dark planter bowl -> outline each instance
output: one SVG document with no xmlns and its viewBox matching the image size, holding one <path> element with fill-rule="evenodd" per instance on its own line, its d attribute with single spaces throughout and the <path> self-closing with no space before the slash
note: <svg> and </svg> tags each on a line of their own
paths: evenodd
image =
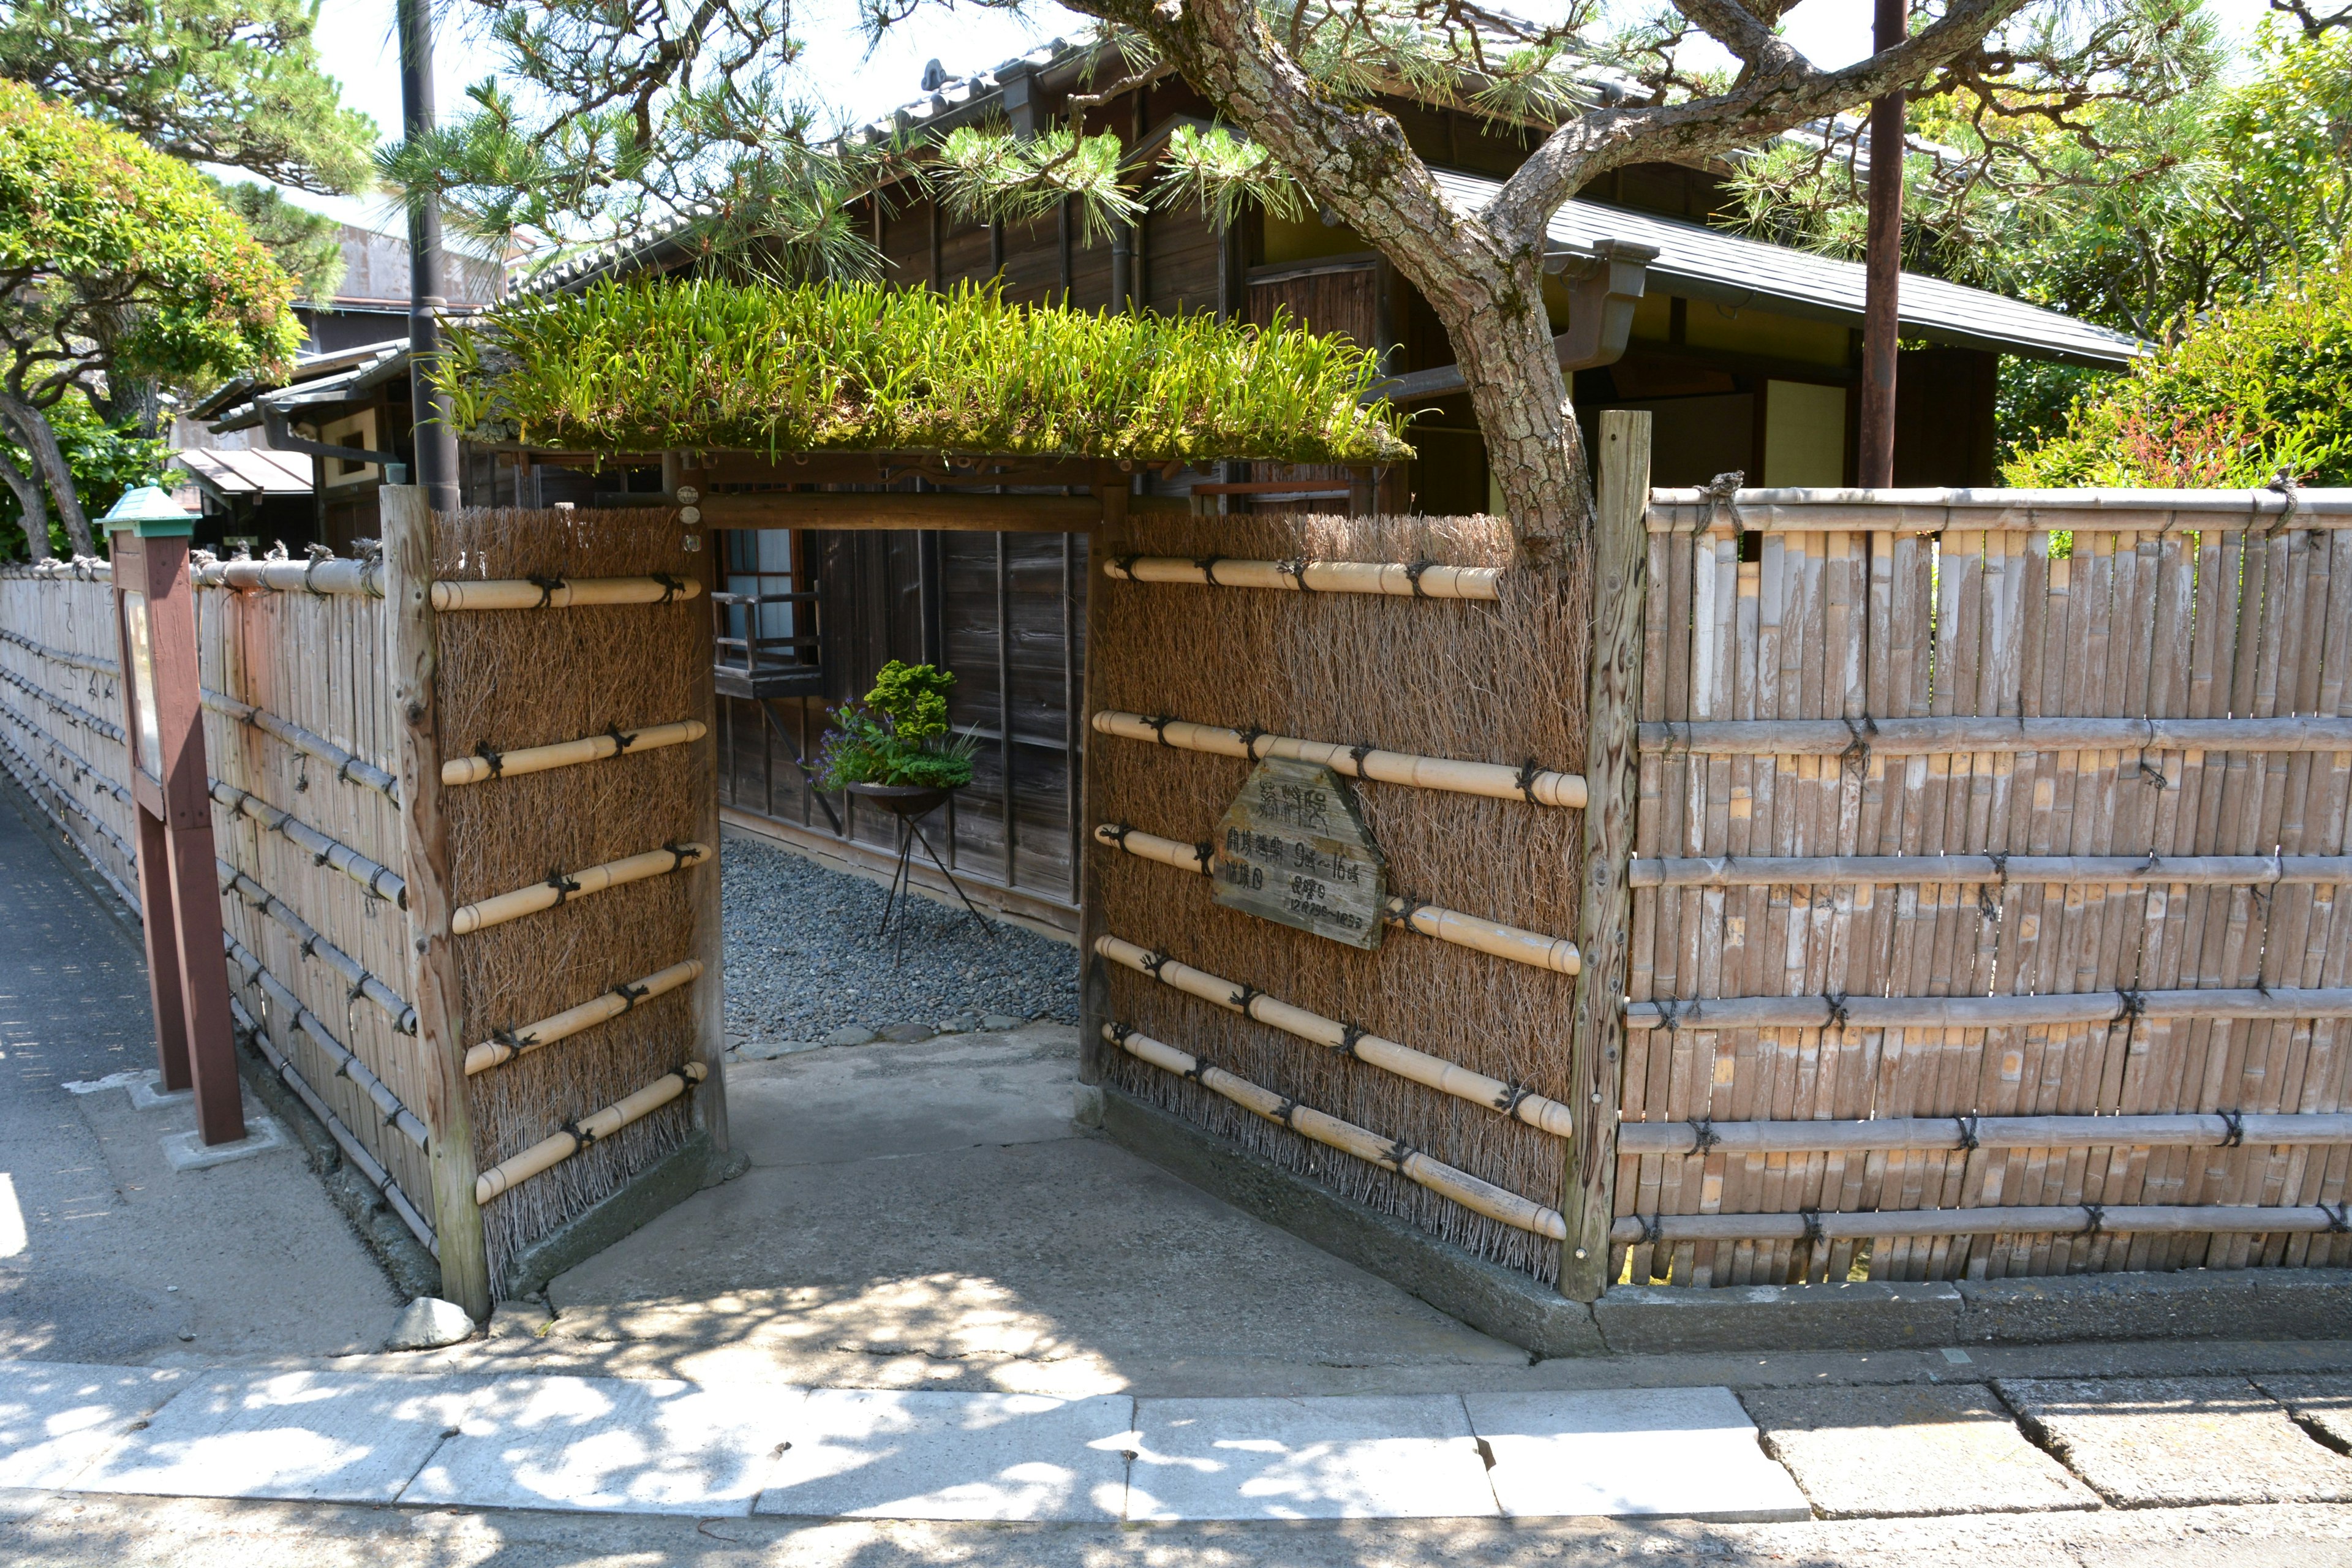
<svg viewBox="0 0 2352 1568">
<path fill-rule="evenodd" d="M 920 817 L 945 803 L 952 792 L 950 788 L 938 786 L 901 785 L 869 783 L 852 783 L 845 787 L 850 794 L 871 801 L 883 809 L 905 818 Z"/>
</svg>

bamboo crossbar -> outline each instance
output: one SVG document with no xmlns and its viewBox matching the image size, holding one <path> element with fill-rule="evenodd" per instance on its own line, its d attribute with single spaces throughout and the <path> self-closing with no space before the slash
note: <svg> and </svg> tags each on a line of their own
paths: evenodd
<svg viewBox="0 0 2352 1568">
<path fill-rule="evenodd" d="M 129 803 L 132 797 L 127 788 L 8 704 L 0 701 L 0 715 L 15 724 L 29 737 L 36 738 L 57 757 L 62 757 L 85 780 L 119 801 Z M 43 777 L 55 788 L 62 788 L 62 783 L 41 769 Z"/>
<path fill-rule="evenodd" d="M 455 787 L 506 776 L 536 773 L 606 759 L 626 752 L 653 750 L 699 741 L 709 731 L 698 719 L 650 726 L 629 732 L 615 728 L 608 732 L 550 744 L 499 752 L 485 748 L 473 756 L 451 757 L 441 763 L 440 776 L 443 786 Z"/>
<path fill-rule="evenodd" d="M 0 628 L 0 639 L 16 645 L 45 659 L 113 678 L 120 674 L 116 661 L 49 647 L 13 629 Z"/>
<path fill-rule="evenodd" d="M 278 834 L 313 857 L 314 863 L 331 867 L 358 885 L 368 896 L 406 908 L 406 885 L 397 873 L 255 795 L 218 779 L 210 780 L 210 797 L 232 813 L 245 816 Z"/>
<path fill-rule="evenodd" d="M 399 800 L 398 782 L 393 774 L 318 734 L 267 710 L 209 689 L 201 690 L 202 705 L 231 719 L 253 726 L 299 752 L 330 764 L 337 778 L 370 788 L 396 804 Z"/>
<path fill-rule="evenodd" d="M 1456 1203 L 1514 1227 L 1556 1240 L 1565 1238 L 1565 1221 L 1559 1213 L 1435 1160 L 1408 1146 L 1295 1101 L 1120 1024 L 1104 1024 L 1101 1037 L 1140 1061 L 1193 1081 L 1261 1117 L 1287 1127 L 1307 1138 L 1395 1173 Z"/>
<path fill-rule="evenodd" d="M 1811 884 L 1870 885 L 2002 883 L 2026 885 L 2189 884 L 2193 885 L 2333 885 L 2352 883 L 2352 857 L 2246 856 L 2194 857 L 2116 856 L 2049 857 L 1966 855 L 1865 857 L 1735 857 L 1632 860 L 1629 867 L 1629 884 L 1636 889 L 1779 886 Z"/>
<path fill-rule="evenodd" d="M 1619 1216 L 1611 1226 L 1610 1241 L 1619 1246 L 1693 1241 L 1775 1240 L 1783 1241 L 2044 1234 L 2091 1236 L 2101 1234 L 2308 1233 L 2347 1230 L 2343 1205 L 2072 1205 L 1854 1213 L 1706 1214 Z"/>
<path fill-rule="evenodd" d="M 1643 753 L 1764 756 L 1928 755 L 1967 752 L 2005 753 L 2076 751 L 2153 751 L 2312 752 L 2352 752 L 2352 718 L 2297 716 L 2275 718 L 2198 719 L 1959 717 L 1873 720 L 1806 720 L 1646 722 L 1638 727 Z"/>
<path fill-rule="evenodd" d="M 696 597 L 702 590 L 698 580 L 664 576 L 643 576 L 593 579 L 444 580 L 432 584 L 431 606 L 440 613 L 664 604 Z"/>
<path fill-rule="evenodd" d="M 1504 959 L 1571 976 L 1580 972 L 1580 955 L 1574 942 L 1392 895 L 1384 902 L 1384 918 L 1389 924 Z M 1097 843 L 1122 848 L 1139 858 L 1203 875 L 1211 873 L 1213 852 L 1206 845 L 1193 845 L 1105 823 L 1093 829 Z"/>
<path fill-rule="evenodd" d="M 125 741 L 125 733 L 122 728 L 65 700 L 11 670 L 0 669 L 0 679 L 29 693 L 64 717 L 118 742 Z"/>
<path fill-rule="evenodd" d="M 274 974 L 232 935 L 223 933 L 226 956 L 257 984 L 272 1005 L 283 1013 L 290 1026 L 306 1033 L 334 1064 L 334 1076 L 347 1079 L 365 1093 L 382 1114 L 384 1123 L 394 1128 L 421 1151 L 427 1147 L 427 1129 L 422 1120 L 402 1103 L 395 1093 L 351 1050 Z"/>
<path fill-rule="evenodd" d="M 1276 999 L 1262 992 L 1194 968 L 1115 936 L 1104 935 L 1095 942 L 1097 953 L 1182 993 L 1465 1101 L 1477 1104 L 1561 1138 L 1571 1136 L 1575 1121 L 1569 1108 L 1546 1097 Z"/>
<path fill-rule="evenodd" d="M 1499 598 L 1498 580 L 1506 568 L 1446 566 L 1424 562 L 1404 563 L 1245 560 L 1216 556 L 1200 558 L 1125 555 L 1106 559 L 1103 569 L 1108 578 L 1141 583 L 1180 584 L 1305 592 L 1328 592 L 1434 599 L 1494 601 Z"/>
<path fill-rule="evenodd" d="M 280 1054 L 241 1001 L 232 994 L 229 1002 L 236 1026 L 254 1045 L 264 1059 L 326 1129 L 347 1162 L 384 1199 L 428 1252 L 437 1253 L 437 1239 L 431 1226 L 415 1207 L 388 1171 L 367 1149 L 303 1078 L 290 1059 Z"/>
<path fill-rule="evenodd" d="M 284 559 L 191 561 L 190 576 L 191 585 L 201 590 L 220 588 L 310 594 L 315 596 L 360 596 L 383 598 L 383 568 L 380 558 L 352 559 L 321 556 L 305 561 Z"/>
<path fill-rule="evenodd" d="M 6 737 L 0 734 L 0 745 L 26 773 L 41 781 L 62 804 L 89 824 L 130 863 L 136 864 L 136 852 L 123 837 L 74 796 L 72 791 Z M 94 774 L 100 784 L 118 798 L 128 800 L 128 792 L 101 775 Z M 63 831 L 66 825 L 42 802 L 45 810 Z M 117 891 L 126 892 L 126 901 L 136 910 L 137 903 L 117 881 Z M 114 881 L 111 872 L 106 873 L 110 881 Z"/>
<path fill-rule="evenodd" d="M 1618 1150 L 1627 1155 L 1681 1155 L 1721 1150 L 1727 1154 L 1895 1151 L 1943 1152 L 1985 1149 L 2073 1149 L 2115 1147 L 2290 1147 L 2352 1144 L 2352 1113 L 2141 1114 L 2137 1115 L 1960 1116 L 1853 1121 L 1700 1121 L 1624 1122 L 1618 1128 Z"/>
<path fill-rule="evenodd" d="M 1999 489 L 1758 488 L 1721 497 L 1701 489 L 1653 489 L 1644 520 L 1652 533 L 1709 531 L 1876 531 L 1939 533 L 1949 531 L 2165 532 L 2180 530 L 2352 529 L 2352 489 L 2310 489 L 2289 494 L 2276 489 Z"/>
<path fill-rule="evenodd" d="M 1327 766 L 1343 776 L 1581 810 L 1586 802 L 1586 783 L 1580 775 L 1524 766 L 1449 760 L 1236 730 L 1167 718 L 1108 710 L 1094 713 L 1090 726 L 1098 733 L 1255 762 L 1276 756 Z"/>
<path fill-rule="evenodd" d="M 582 1004 L 520 1028 L 497 1031 L 491 1040 L 468 1047 L 464 1065 L 468 1077 L 487 1071 L 518 1057 L 577 1034 L 628 1012 L 638 1004 L 686 985 L 702 975 L 705 967 L 699 961 L 688 960 L 633 981 L 625 983 Z"/>
<path fill-rule="evenodd" d="M 342 978 L 355 998 L 364 996 L 387 1015 L 396 1033 L 414 1036 L 417 1027 L 415 1010 L 400 994 L 313 928 L 284 900 L 223 858 L 215 861 L 223 889 L 233 889 L 255 910 L 266 914 L 295 937 L 300 952 L 325 963 Z"/>
<path fill-rule="evenodd" d="M 581 1119 L 570 1126 L 477 1176 L 474 1191 L 477 1205 L 484 1205 L 531 1177 L 551 1169 L 598 1140 L 609 1136 L 682 1096 L 708 1077 L 708 1069 L 699 1061 L 688 1063 L 610 1106 Z"/>
<path fill-rule="evenodd" d="M 1847 1028 L 1948 1028 L 2000 1027 L 2043 1024 L 2121 1024 L 2134 1017 L 2273 1020 L 2352 1016 L 2352 988 L 2273 989 L 2215 988 L 2142 992 L 2105 990 L 2079 993 L 2018 995 L 1882 997 L 1856 995 L 1750 996 L 1632 1003 L 1625 1007 L 1627 1029 Z"/>
<path fill-rule="evenodd" d="M 451 917 L 451 932 L 460 936 L 556 907 L 572 898 L 589 896 L 608 889 L 664 875 L 703 863 L 710 852 L 702 844 L 676 844 L 571 873 L 556 872 L 546 880 L 458 908 Z"/>
</svg>

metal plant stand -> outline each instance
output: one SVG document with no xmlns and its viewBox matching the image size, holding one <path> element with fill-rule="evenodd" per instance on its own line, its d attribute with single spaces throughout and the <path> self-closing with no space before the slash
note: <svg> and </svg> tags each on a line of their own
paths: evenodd
<svg viewBox="0 0 2352 1568">
<path fill-rule="evenodd" d="M 992 930 L 919 826 L 919 818 L 943 805 L 951 792 L 942 787 L 856 784 L 848 785 L 850 792 L 888 811 L 898 819 L 898 847 L 882 918 L 874 933 L 877 939 L 886 934 L 893 935 L 893 963 L 899 961 L 907 919 L 905 900 L 910 896 L 911 856 L 919 844 L 955 892 L 985 940 L 993 941 Z"/>
</svg>

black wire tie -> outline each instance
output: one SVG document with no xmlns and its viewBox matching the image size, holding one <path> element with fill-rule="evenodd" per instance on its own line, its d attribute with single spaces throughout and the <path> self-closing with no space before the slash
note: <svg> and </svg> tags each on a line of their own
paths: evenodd
<svg viewBox="0 0 2352 1568">
<path fill-rule="evenodd" d="M 1359 1054 L 1358 1048 L 1360 1042 L 1369 1035 L 1369 1030 L 1352 1024 L 1342 1024 L 1342 1041 L 1339 1048 L 1342 1054 L 1354 1059 L 1362 1059 Z"/>
<path fill-rule="evenodd" d="M 623 731 L 616 723 L 608 724 L 605 734 L 615 742 L 617 755 L 625 752 L 639 736 L 635 732 Z"/>
<path fill-rule="evenodd" d="M 1825 1027 L 1844 1028 L 1848 1026 L 1848 992 L 1824 992 L 1821 997 L 1825 1006 Z"/>
<path fill-rule="evenodd" d="M 2244 1140 L 2243 1112 L 2234 1110 L 2225 1110 L 2219 1113 L 2224 1121 L 2227 1130 L 2221 1146 L 2233 1148 L 2242 1146 Z"/>
<path fill-rule="evenodd" d="M 1979 1119 L 1976 1114 L 1953 1117 L 1958 1126 L 1958 1149 L 1968 1152 L 1977 1152 L 1980 1146 L 1979 1132 Z"/>
<path fill-rule="evenodd" d="M 556 904 L 561 906 L 571 893 L 580 891 L 580 884 L 558 869 L 551 871 L 545 884 L 554 889 L 557 894 Z"/>
<path fill-rule="evenodd" d="M 1539 804 L 1534 791 L 1536 778 L 1543 772 L 1537 759 L 1531 757 L 1521 765 L 1515 777 L 1515 784 L 1529 804 Z"/>
<path fill-rule="evenodd" d="M 1693 1152 L 1703 1155 L 1709 1150 L 1722 1142 L 1721 1135 L 1714 1130 L 1711 1118 L 1703 1117 L 1691 1120 L 1688 1123 L 1692 1130 L 1695 1142 Z"/>
<path fill-rule="evenodd" d="M 1423 574 L 1431 567 L 1440 563 L 1423 557 L 1406 564 L 1404 569 L 1412 586 L 1413 597 L 1421 598 L 1430 597 L 1422 584 Z"/>
<path fill-rule="evenodd" d="M 663 587 L 664 593 L 658 603 L 664 605 L 671 604 L 677 595 L 685 590 L 685 583 L 675 576 L 665 573 L 652 574 L 653 580 Z"/>
<path fill-rule="evenodd" d="M 1223 585 L 1214 577 L 1214 568 L 1224 558 L 1220 555 L 1213 554 L 1194 559 L 1193 564 L 1203 573 L 1206 583 L 1211 585 Z"/>
<path fill-rule="evenodd" d="M 1802 1240 L 1809 1245 L 1818 1245 L 1825 1239 L 1818 1208 L 1805 1207 L 1798 1211 L 1803 1224 Z"/>
<path fill-rule="evenodd" d="M 633 1010 L 635 1005 L 649 994 L 648 987 L 624 982 L 613 987 L 613 993 L 624 1001 L 624 1013 Z"/>
<path fill-rule="evenodd" d="M 559 576 L 533 575 L 527 576 L 526 580 L 540 590 L 541 597 L 535 608 L 551 607 L 552 594 L 567 585 L 564 579 Z"/>
</svg>

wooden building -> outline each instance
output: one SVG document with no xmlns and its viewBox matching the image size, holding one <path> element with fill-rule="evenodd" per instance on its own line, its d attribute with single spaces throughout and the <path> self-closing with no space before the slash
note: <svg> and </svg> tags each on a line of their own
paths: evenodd
<svg viewBox="0 0 2352 1568">
<path fill-rule="evenodd" d="M 729 594 L 720 600 L 720 793 L 728 821 L 823 858 L 874 870 L 887 859 L 894 826 L 809 790 L 803 774 L 830 706 L 862 694 L 888 658 L 940 663 L 959 677 L 951 718 L 981 740 L 975 784 L 961 795 L 943 850 L 979 895 L 1013 916 L 1074 930 L 1087 550 L 1084 535 L 766 531 L 724 535 Z M 1851 484 L 1856 467 L 1863 268 L 1708 228 L 1726 204 L 1724 169 L 1655 163 L 1619 170 L 1561 210 L 1549 228 L 1558 268 L 1548 290 L 1583 419 L 1612 407 L 1653 413 L 1656 484 L 1698 485 L 1731 469 L 1769 486 Z M 1139 474 L 1139 496 L 1179 507 L 1483 511 L 1499 506 L 1467 394 L 1447 388 L 1452 347 L 1429 305 L 1344 225 L 1255 214 L 1221 228 L 1192 210 L 1154 211 L 1105 240 L 1091 241 L 1070 212 L 1024 224 L 963 224 L 911 187 L 867 195 L 858 205 L 894 282 L 909 288 L 997 279 L 1013 300 L 1291 319 L 1375 346 L 1413 405 L 1416 458 L 1364 487 L 1338 473 L 1262 464 Z M 1895 475 L 1899 486 L 1980 486 L 1993 480 L 1995 395 L 2004 353 L 2119 369 L 2140 350 L 2135 340 L 1982 290 L 1906 275 Z M 214 404 L 223 429 L 286 419 L 323 444 L 363 447 L 405 462 L 408 416 L 404 344 L 318 356 L 290 386 Z M 859 135 L 1002 123 L 1025 134 L 1055 122 L 1071 93 L 1087 90 L 1090 49 L 1059 43 L 940 89 Z M 661 490 L 657 468 L 565 468 L 473 449 L 465 461 L 466 500 L 476 504 L 589 506 Z M 1536 141 L 1467 114 L 1388 103 L 1457 202 L 1476 205 Z M 1180 79 L 1133 89 L 1087 113 L 1089 131 L 1113 131 L 1147 163 L 1179 126 L 1208 124 L 1213 109 Z M 381 466 L 346 455 L 317 457 L 319 538 L 339 549 L 373 532 Z M 552 289 L 683 265 L 682 252 L 658 245 L 582 258 L 540 281 Z"/>
</svg>

